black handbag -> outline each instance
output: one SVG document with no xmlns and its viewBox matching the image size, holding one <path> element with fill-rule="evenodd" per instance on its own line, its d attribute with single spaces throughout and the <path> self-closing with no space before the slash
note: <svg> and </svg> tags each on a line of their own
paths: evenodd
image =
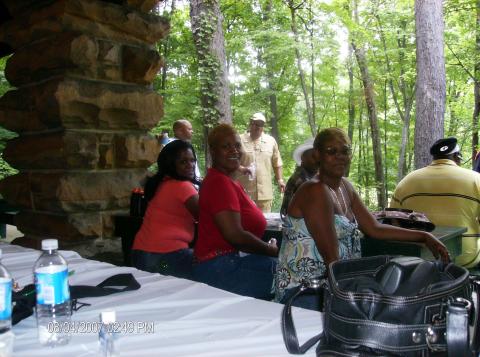
<svg viewBox="0 0 480 357">
<path fill-rule="evenodd" d="M 389 208 L 385 208 L 384 210 L 373 212 L 372 213 L 376 220 L 381 223 L 386 224 L 392 225 L 404 228 L 411 229 L 420 230 L 430 232 L 434 230 L 435 226 L 428 218 L 425 214 L 421 212 L 417 212 L 409 209 Z"/>
<path fill-rule="evenodd" d="M 410 357 L 425 356 L 476 357 L 479 349 L 480 337 L 480 318 L 478 312 L 480 300 L 480 277 L 471 277 L 466 269 L 452 263 L 444 264 L 439 261 L 428 261 L 415 257 L 376 256 L 372 257 L 339 261 L 330 264 L 328 271 L 328 278 L 322 277 L 303 283 L 290 298 L 282 311 L 282 331 L 287 350 L 293 354 L 303 354 L 319 340 L 316 352 L 318 356 L 395 356 Z M 323 317 L 323 332 L 300 346 L 298 340 L 292 318 L 292 305 L 297 297 L 303 294 L 316 294 L 322 307 Z M 473 304 L 474 295 L 476 300 Z"/>
</svg>

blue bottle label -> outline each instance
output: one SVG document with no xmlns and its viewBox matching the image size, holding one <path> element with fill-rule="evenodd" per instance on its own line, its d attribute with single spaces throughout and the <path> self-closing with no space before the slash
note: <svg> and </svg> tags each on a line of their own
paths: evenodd
<svg viewBox="0 0 480 357">
<path fill-rule="evenodd" d="M 48 266 L 35 269 L 35 281 L 37 297 L 37 304 L 46 304 L 51 305 L 64 303 L 70 299 L 70 296 L 68 282 L 68 269 L 64 266 L 55 266 Z"/>
<path fill-rule="evenodd" d="M 12 310 L 12 279 L 4 278 L 0 278 L 0 320 L 10 319 Z"/>
</svg>

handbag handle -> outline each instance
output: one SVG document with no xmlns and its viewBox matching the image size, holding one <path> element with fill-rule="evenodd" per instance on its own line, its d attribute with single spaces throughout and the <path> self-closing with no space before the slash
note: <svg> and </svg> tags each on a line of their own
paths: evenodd
<svg viewBox="0 0 480 357">
<path fill-rule="evenodd" d="M 479 351 L 480 327 L 480 316 L 472 310 L 476 309 L 468 300 L 461 298 L 456 298 L 448 303 L 447 318 L 447 329 L 446 333 L 448 356 L 451 357 L 466 357 L 471 356 L 475 357 Z M 479 308 L 480 300 L 480 279 L 471 277 L 471 282 L 473 289 L 476 293 L 476 307 Z M 473 316 L 475 325 L 473 331 L 473 336 L 470 347 L 469 345 L 469 315 Z"/>
<path fill-rule="evenodd" d="M 474 326 L 472 343 L 471 348 L 474 354 L 480 354 L 480 276 L 471 276 L 471 281 L 473 289 L 476 293 L 476 304 L 474 308 L 478 309 L 472 314 L 476 321 L 474 321 L 475 326 Z"/>
<path fill-rule="evenodd" d="M 95 297 L 104 296 L 116 293 L 135 290 L 138 290 L 141 286 L 135 278 L 131 273 L 124 273 L 111 276 L 95 286 L 77 285 L 70 286 L 70 294 L 73 299 L 79 299 L 87 297 Z"/>
<path fill-rule="evenodd" d="M 323 332 L 314 336 L 308 340 L 302 345 L 300 346 L 293 321 L 292 310 L 292 305 L 294 301 L 298 296 L 306 294 L 321 294 L 323 292 L 324 286 L 322 278 L 313 278 L 309 281 L 304 282 L 298 286 L 285 305 L 282 311 L 281 323 L 284 342 L 289 353 L 294 354 L 303 354 L 320 340 Z"/>
</svg>

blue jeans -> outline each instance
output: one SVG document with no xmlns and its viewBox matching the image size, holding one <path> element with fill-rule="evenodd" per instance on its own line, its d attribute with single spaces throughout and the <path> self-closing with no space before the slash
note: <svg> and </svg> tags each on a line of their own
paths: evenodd
<svg viewBox="0 0 480 357">
<path fill-rule="evenodd" d="M 272 283 L 277 263 L 277 259 L 261 255 L 251 254 L 241 257 L 237 252 L 225 255 L 216 257 L 210 260 L 193 265 L 193 279 L 224 290 L 226 290 L 241 295 L 267 300 L 271 300 L 273 296 L 272 291 Z"/>
<path fill-rule="evenodd" d="M 192 279 L 192 265 L 193 253 L 191 249 L 182 249 L 177 251 L 166 253 L 156 253 L 139 250 L 132 250 L 132 260 L 133 266 L 140 270 L 174 276 L 181 278 Z"/>
</svg>

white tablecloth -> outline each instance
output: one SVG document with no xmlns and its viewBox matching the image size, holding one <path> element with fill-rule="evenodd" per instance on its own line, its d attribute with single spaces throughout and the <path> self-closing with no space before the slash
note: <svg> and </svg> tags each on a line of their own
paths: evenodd
<svg viewBox="0 0 480 357">
<path fill-rule="evenodd" d="M 98 321 L 100 312 L 115 309 L 118 323 L 128 322 L 131 326 L 135 326 L 135 333 L 121 333 L 115 345 L 121 357 L 132 356 L 138 357 L 143 356 L 242 356 L 290 356 L 284 346 L 280 326 L 280 317 L 282 305 L 241 296 L 188 280 L 153 274 L 126 267 L 119 267 L 109 264 L 81 258 L 77 253 L 70 251 L 60 251 L 69 264 L 69 271 L 76 271 L 70 278 L 70 285 L 96 285 L 108 277 L 121 273 L 132 273 L 141 285 L 140 290 L 120 293 L 104 297 L 79 299 L 93 305 L 82 308 L 73 314 L 72 320 L 81 323 Z M 67 356 L 98 356 L 98 335 L 94 333 L 75 333 L 68 345 L 53 348 L 43 347 L 38 343 L 35 317 L 31 316 L 13 327 L 16 338 L 14 348 L 14 356 Z M 22 286 L 33 282 L 32 267 L 41 252 L 7 244 L 0 244 L 3 254 L 2 262 L 10 271 L 16 281 Z M 321 331 L 321 318 L 320 313 L 302 309 L 294 309 L 294 317 L 300 341 L 304 341 Z M 139 330 L 143 323 L 154 322 L 154 333 L 145 333 Z M 314 347 L 305 356 L 315 356 Z"/>
</svg>

